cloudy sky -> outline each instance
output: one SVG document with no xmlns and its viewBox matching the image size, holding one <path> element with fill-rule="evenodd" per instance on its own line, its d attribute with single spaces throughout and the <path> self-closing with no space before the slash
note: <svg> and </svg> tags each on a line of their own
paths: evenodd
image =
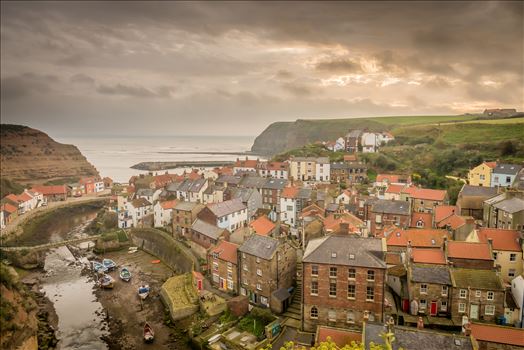
<svg viewBox="0 0 524 350">
<path fill-rule="evenodd" d="M 256 135 L 272 122 L 308 118 L 330 118 L 389 115 L 456 114 L 496 107 L 524 108 L 524 44 L 523 2 L 333 2 L 222 2 L 135 2 L 129 3 L 67 2 L 1 2 L 1 122 L 26 124 L 58 135 L 165 134 L 227 134 Z"/>
</svg>

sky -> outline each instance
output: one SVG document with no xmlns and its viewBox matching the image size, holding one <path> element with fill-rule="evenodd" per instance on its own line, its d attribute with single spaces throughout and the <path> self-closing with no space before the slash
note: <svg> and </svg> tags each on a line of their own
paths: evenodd
<svg viewBox="0 0 524 350">
<path fill-rule="evenodd" d="M 428 115 L 477 113 L 486 108 L 524 108 L 524 2 L 219 2 L 9 2 L 1 2 L 1 122 L 23 124 L 59 135 L 77 136 L 88 135 L 256 135 L 273 122 L 309 118 L 313 119 L 395 115 Z"/>
</svg>

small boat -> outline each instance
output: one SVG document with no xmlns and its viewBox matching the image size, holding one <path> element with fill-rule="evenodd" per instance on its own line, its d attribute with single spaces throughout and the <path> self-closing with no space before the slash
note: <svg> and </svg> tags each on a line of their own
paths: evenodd
<svg viewBox="0 0 524 350">
<path fill-rule="evenodd" d="M 150 289 L 149 285 L 141 285 L 138 289 L 138 293 L 139 297 L 143 300 L 146 299 L 149 294 L 150 290 Z"/>
<path fill-rule="evenodd" d="M 108 270 L 112 270 L 116 267 L 116 263 L 113 260 L 109 259 L 103 259 L 102 263 Z"/>
<path fill-rule="evenodd" d="M 144 338 L 144 341 L 147 343 L 152 343 L 154 339 L 154 332 L 151 326 L 146 322 L 144 326 L 143 334 Z"/>
<path fill-rule="evenodd" d="M 92 264 L 94 271 L 98 273 L 104 273 L 108 271 L 107 267 L 105 267 L 102 263 L 95 261 L 93 261 Z"/>
<path fill-rule="evenodd" d="M 99 281 L 102 288 L 111 289 L 114 287 L 114 280 L 111 276 L 104 274 L 100 279 Z"/>
<path fill-rule="evenodd" d="M 158 264 L 162 261 L 158 260 L 152 260 L 151 263 L 154 264 Z"/>
<path fill-rule="evenodd" d="M 131 274 L 129 270 L 125 267 L 123 267 L 120 272 L 120 278 L 125 281 L 128 282 L 129 282 L 131 278 Z"/>
</svg>

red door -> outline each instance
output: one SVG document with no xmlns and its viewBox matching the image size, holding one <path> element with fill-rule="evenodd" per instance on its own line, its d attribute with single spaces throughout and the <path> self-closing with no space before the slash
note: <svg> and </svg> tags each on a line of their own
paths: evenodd
<svg viewBox="0 0 524 350">
<path fill-rule="evenodd" d="M 437 301 L 432 301 L 431 304 L 430 312 L 431 316 L 435 316 L 437 313 Z"/>
<path fill-rule="evenodd" d="M 402 310 L 405 312 L 409 312 L 409 308 L 410 304 L 408 299 L 404 299 L 403 301 L 403 305 Z"/>
</svg>

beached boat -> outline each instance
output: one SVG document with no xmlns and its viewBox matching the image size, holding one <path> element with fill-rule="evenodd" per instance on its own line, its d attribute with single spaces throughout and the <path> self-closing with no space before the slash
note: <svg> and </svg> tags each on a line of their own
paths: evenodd
<svg viewBox="0 0 524 350">
<path fill-rule="evenodd" d="M 116 267 L 116 263 L 113 260 L 109 259 L 103 259 L 102 263 L 108 270 L 112 270 Z"/>
<path fill-rule="evenodd" d="M 105 267 L 102 263 L 95 261 L 92 262 L 93 269 L 95 272 L 100 273 L 104 273 L 108 271 L 107 267 Z"/>
<path fill-rule="evenodd" d="M 102 288 L 111 289 L 114 287 L 114 280 L 111 276 L 104 274 L 100 279 L 99 281 L 100 285 Z"/>
<path fill-rule="evenodd" d="M 125 267 L 123 267 L 120 272 L 120 278 L 125 281 L 128 282 L 129 282 L 131 278 L 131 274 L 129 270 Z"/>
<path fill-rule="evenodd" d="M 147 343 L 152 343 L 154 339 L 154 332 L 151 326 L 146 322 L 144 326 L 143 334 L 144 340 Z"/>
<path fill-rule="evenodd" d="M 141 285 L 138 289 L 138 293 L 139 297 L 143 300 L 146 299 L 149 294 L 150 290 L 150 289 L 149 285 Z"/>
</svg>

